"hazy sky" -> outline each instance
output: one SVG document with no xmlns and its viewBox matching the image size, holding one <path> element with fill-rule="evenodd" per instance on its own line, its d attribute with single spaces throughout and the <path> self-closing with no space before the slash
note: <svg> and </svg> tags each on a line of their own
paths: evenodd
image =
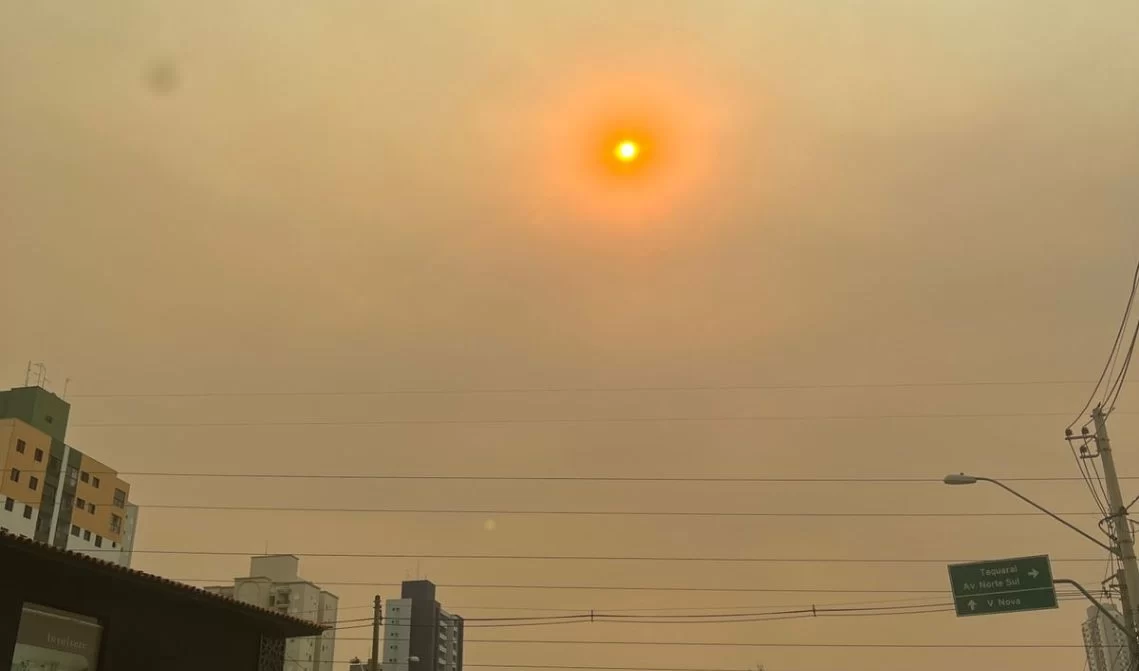
<svg viewBox="0 0 1139 671">
<path fill-rule="evenodd" d="M 957 470 L 994 476 L 1077 475 L 1060 433 L 1091 384 L 779 390 L 581 391 L 600 388 L 1094 380 L 1113 336 L 1139 246 L 1135 185 L 1139 175 L 1139 6 L 1129 0 L 664 1 L 522 0 L 94 3 L 0 0 L 0 385 L 21 385 L 27 360 L 46 362 L 55 392 L 70 378 L 73 444 L 123 471 L 650 476 L 938 476 Z M 149 504 L 584 510 L 815 512 L 1025 512 L 1025 506 L 991 487 L 949 489 L 936 484 L 759 485 L 128 479 L 143 510 L 137 548 L 230 551 L 833 558 L 983 558 L 1043 553 L 1095 562 L 1055 564 L 1055 573 L 1098 586 L 1105 566 L 1096 548 L 1044 518 L 615 517 L 241 513 L 146 509 Z M 1082 601 L 1051 612 L 958 620 L 951 613 L 714 625 L 604 625 L 469 631 L 469 638 L 724 641 L 764 643 L 1062 643 L 1067 649 L 889 649 L 468 644 L 467 663 L 741 668 L 763 663 L 772 671 L 1081 667 Z M 315 582 L 394 582 L 420 574 L 440 582 L 946 591 L 942 594 L 727 593 L 443 589 L 445 605 L 472 618 L 526 613 L 485 609 L 776 608 L 874 599 L 948 601 L 943 564 L 564 562 L 305 558 L 301 572 Z M 137 555 L 136 567 L 176 578 L 229 579 L 247 569 L 246 558 Z M 607 173 L 597 141 L 615 127 L 635 129 L 655 151 L 634 180 Z M 165 392 L 346 392 L 547 387 L 564 391 L 472 394 L 163 398 Z M 1138 473 L 1137 397 L 1127 393 L 1112 426 L 1123 473 Z M 1022 491 L 1065 513 L 1095 510 L 1079 481 L 1023 484 Z M 348 618 L 366 617 L 373 587 L 332 585 Z M 343 632 L 336 657 L 365 656 L 367 629 Z M 485 420 L 668 419 L 672 421 L 489 422 Z M 435 423 L 359 424 L 386 420 L 441 420 Z"/>
</svg>

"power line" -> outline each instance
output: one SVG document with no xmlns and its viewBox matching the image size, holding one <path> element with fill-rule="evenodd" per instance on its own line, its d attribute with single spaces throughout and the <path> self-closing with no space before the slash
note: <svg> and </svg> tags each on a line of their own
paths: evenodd
<svg viewBox="0 0 1139 671">
<path fill-rule="evenodd" d="M 559 640 L 525 639 L 465 639 L 463 644 L 512 645 L 613 645 L 636 646 L 703 647 L 805 648 L 894 649 L 964 649 L 968 650 L 993 649 L 1085 649 L 1085 644 L 1066 644 L 1050 642 L 1024 643 L 906 643 L 884 642 L 880 643 L 782 642 L 766 642 L 700 641 L 590 640 L 571 639 Z"/>
<path fill-rule="evenodd" d="M 1109 382 L 1109 387 L 1105 389 L 1101 404 L 1108 408 L 1107 401 L 1112 394 L 1119 378 L 1112 380 L 1114 374 L 1115 366 L 1119 360 L 1118 354 L 1121 341 L 1117 333 L 1116 341 L 1108 360 L 1109 370 L 1107 378 Z M 1134 275 L 1129 296 L 1121 322 L 1121 330 L 1125 327 L 1131 315 L 1137 288 L 1139 290 L 1139 263 L 1137 263 L 1136 270 Z M 1129 361 L 1125 361 L 1124 365 L 1121 369 L 1120 378 L 1126 375 L 1125 369 Z"/>
<path fill-rule="evenodd" d="M 963 563 L 971 560 L 956 558 L 949 559 L 931 558 L 871 558 L 737 557 L 666 556 L 570 555 L 457 554 L 363 553 L 331 552 L 293 552 L 288 553 L 299 557 L 352 559 L 356 558 L 377 559 L 485 560 L 490 561 L 563 561 L 636 562 L 721 563 L 787 563 L 890 564 L 922 564 Z M 240 551 L 155 549 L 131 549 L 134 554 L 197 556 L 250 556 L 250 552 Z M 1052 563 L 1076 563 L 1101 562 L 1103 558 L 1087 557 L 1072 558 L 1051 558 Z M 119 549 L 88 549 L 86 553 L 111 552 L 119 553 Z"/>
<path fill-rule="evenodd" d="M 621 393 L 668 392 L 747 391 L 875 389 L 950 388 L 1027 386 L 1055 386 L 1087 384 L 1087 380 L 1035 380 L 1013 381 L 990 380 L 986 381 L 953 381 L 878 383 L 763 384 L 715 385 L 615 386 L 517 387 L 435 388 L 418 388 L 375 390 L 246 391 L 156 392 L 136 392 L 71 394 L 70 398 L 111 399 L 182 398 L 285 397 L 432 395 L 554 394 L 563 393 Z"/>
<path fill-rule="evenodd" d="M 1105 397 L 1105 408 L 1111 412 L 1122 390 L 1123 385 L 1126 379 L 1135 349 L 1137 340 L 1139 340 L 1139 321 L 1137 321 L 1135 329 L 1122 366 L 1119 374 L 1114 385 Z"/>
<path fill-rule="evenodd" d="M 791 511 L 771 512 L 747 511 L 690 511 L 578 510 L 464 509 L 359 508 L 335 507 L 221 505 L 196 504 L 138 504 L 144 509 L 279 513 L 286 512 L 356 514 L 484 515 L 523 516 L 619 516 L 642 517 L 705 517 L 784 518 L 976 518 L 999 517 L 1041 517 L 1043 513 L 1035 512 L 798 512 Z M 1060 515 L 1101 517 L 1101 513 L 1091 511 L 1055 513 Z"/>
<path fill-rule="evenodd" d="M 1081 420 L 1084 414 L 1091 406 L 1095 399 L 1115 360 L 1119 350 L 1139 284 L 1139 263 L 1137 263 L 1124 313 L 1107 360 L 1097 381 L 1092 391 L 1084 405 L 1067 427 L 1069 430 Z M 1136 334 L 1139 335 L 1139 329 Z"/>
<path fill-rule="evenodd" d="M 894 616 L 950 612 L 954 610 L 953 604 L 941 602 L 852 607 L 848 606 L 812 605 L 804 607 L 773 609 L 742 613 L 684 614 L 680 615 L 620 614 L 603 611 L 581 611 L 572 615 L 495 618 L 464 618 L 464 628 L 483 628 L 549 625 L 562 626 L 581 624 L 682 624 L 686 625 L 747 623 L 797 619 L 832 617 L 861 617 Z M 372 627 L 372 618 L 360 618 L 351 620 L 339 620 L 332 629 L 338 631 Z M 1060 600 L 1067 601 L 1083 599 L 1082 594 L 1063 595 Z M 400 626 L 434 628 L 434 624 L 407 623 Z M 366 621 L 366 624 L 351 624 L 340 626 L 345 623 Z M 340 640 L 371 640 L 344 638 Z"/>
<path fill-rule="evenodd" d="M 774 588 L 758 587 L 720 587 L 673 585 L 615 585 L 559 584 L 436 583 L 436 587 L 450 589 L 484 590 L 563 591 L 670 592 L 693 593 L 802 594 L 945 594 L 946 588 L 921 589 L 915 588 L 873 588 L 865 589 L 810 587 L 797 588 L 781 587 Z M 378 587 L 400 587 L 402 583 L 366 581 L 313 580 L 316 584 L 333 586 Z M 233 578 L 171 578 L 176 581 L 186 583 L 221 583 Z"/>
<path fill-rule="evenodd" d="M 88 471 L 93 475 L 115 475 L 133 477 L 268 479 L 432 481 L 543 482 L 654 483 L 770 484 L 929 484 L 944 485 L 942 478 L 903 476 L 862 476 L 844 477 L 806 476 L 802 477 L 788 476 L 757 477 L 739 476 L 631 476 L 499 475 L 377 474 L 342 473 L 322 474 L 302 473 L 228 472 L 126 471 Z M 1070 476 L 1012 477 L 999 477 L 1002 482 L 1046 482 L 1050 483 L 1083 482 L 1082 478 Z M 40 474 L 48 471 L 21 469 L 23 473 Z M 1120 480 L 1139 480 L 1139 476 L 1120 476 Z M 0 469 L 1 474 L 12 469 Z"/>
<path fill-rule="evenodd" d="M 442 425 L 532 425 L 555 424 L 606 424 L 728 422 L 821 421 L 851 421 L 1032 418 L 1067 416 L 1062 412 L 1005 412 L 1001 413 L 911 413 L 843 415 L 753 415 L 683 416 L 569 417 L 519 418 L 418 419 L 334 420 L 313 419 L 305 420 L 260 420 L 221 422 L 110 422 L 73 424 L 73 428 L 228 428 L 329 426 L 340 427 Z M 1122 414 L 1138 414 L 1133 411 Z"/>
</svg>

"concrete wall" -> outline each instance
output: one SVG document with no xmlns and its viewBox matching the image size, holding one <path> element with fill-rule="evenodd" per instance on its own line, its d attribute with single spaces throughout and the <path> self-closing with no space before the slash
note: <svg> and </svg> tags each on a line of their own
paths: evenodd
<svg viewBox="0 0 1139 671">
<path fill-rule="evenodd" d="M 39 512 L 36 507 L 10 499 L 10 497 L 0 496 L 0 528 L 8 530 L 8 532 L 29 537 L 34 537 L 35 525 Z M 25 508 L 31 508 L 31 517 L 25 517 Z M 12 500 L 12 511 L 6 510 L 8 500 Z"/>
<path fill-rule="evenodd" d="M 380 652 L 382 671 L 409 671 L 408 659 L 412 655 L 411 648 L 411 633 L 412 599 L 397 599 L 388 601 L 385 605 L 385 630 Z"/>
<path fill-rule="evenodd" d="M 286 583 L 299 580 L 299 558 L 293 555 L 267 555 L 251 557 L 249 576 L 257 576 L 270 578 L 274 582 Z"/>
</svg>

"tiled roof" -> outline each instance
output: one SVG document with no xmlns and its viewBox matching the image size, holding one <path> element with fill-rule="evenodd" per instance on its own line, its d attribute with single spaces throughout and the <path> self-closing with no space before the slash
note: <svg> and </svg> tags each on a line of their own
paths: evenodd
<svg viewBox="0 0 1139 671">
<path fill-rule="evenodd" d="M 118 564 L 80 553 L 62 549 L 5 531 L 0 531 L 0 552 L 10 551 L 30 553 L 48 561 L 57 561 L 103 573 L 109 573 L 135 581 L 140 585 L 155 587 L 167 591 L 172 597 L 192 599 L 235 611 L 261 620 L 270 624 L 275 633 L 288 637 L 311 636 L 318 635 L 327 628 L 313 622 L 265 608 L 249 604 L 193 586 L 156 575 L 118 565 Z"/>
</svg>

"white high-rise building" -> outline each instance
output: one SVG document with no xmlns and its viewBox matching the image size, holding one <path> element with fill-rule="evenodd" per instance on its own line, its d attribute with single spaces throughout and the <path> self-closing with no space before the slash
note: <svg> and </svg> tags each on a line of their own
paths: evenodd
<svg viewBox="0 0 1139 671">
<path fill-rule="evenodd" d="M 290 639 L 286 642 L 285 658 L 287 671 L 332 671 L 333 666 L 338 597 L 299 577 L 299 558 L 293 555 L 267 555 L 252 557 L 249 576 L 236 578 L 233 586 L 210 586 L 206 590 L 246 603 L 273 610 L 329 627 L 322 636 Z"/>
<path fill-rule="evenodd" d="M 1089 671 L 1131 671 L 1133 667 L 1131 655 L 1126 635 L 1103 613 L 1095 606 L 1089 606 L 1087 610 L 1088 616 L 1082 626 L 1082 631 Z M 1118 620 L 1122 620 L 1122 616 L 1113 606 L 1106 606 Z"/>
</svg>

